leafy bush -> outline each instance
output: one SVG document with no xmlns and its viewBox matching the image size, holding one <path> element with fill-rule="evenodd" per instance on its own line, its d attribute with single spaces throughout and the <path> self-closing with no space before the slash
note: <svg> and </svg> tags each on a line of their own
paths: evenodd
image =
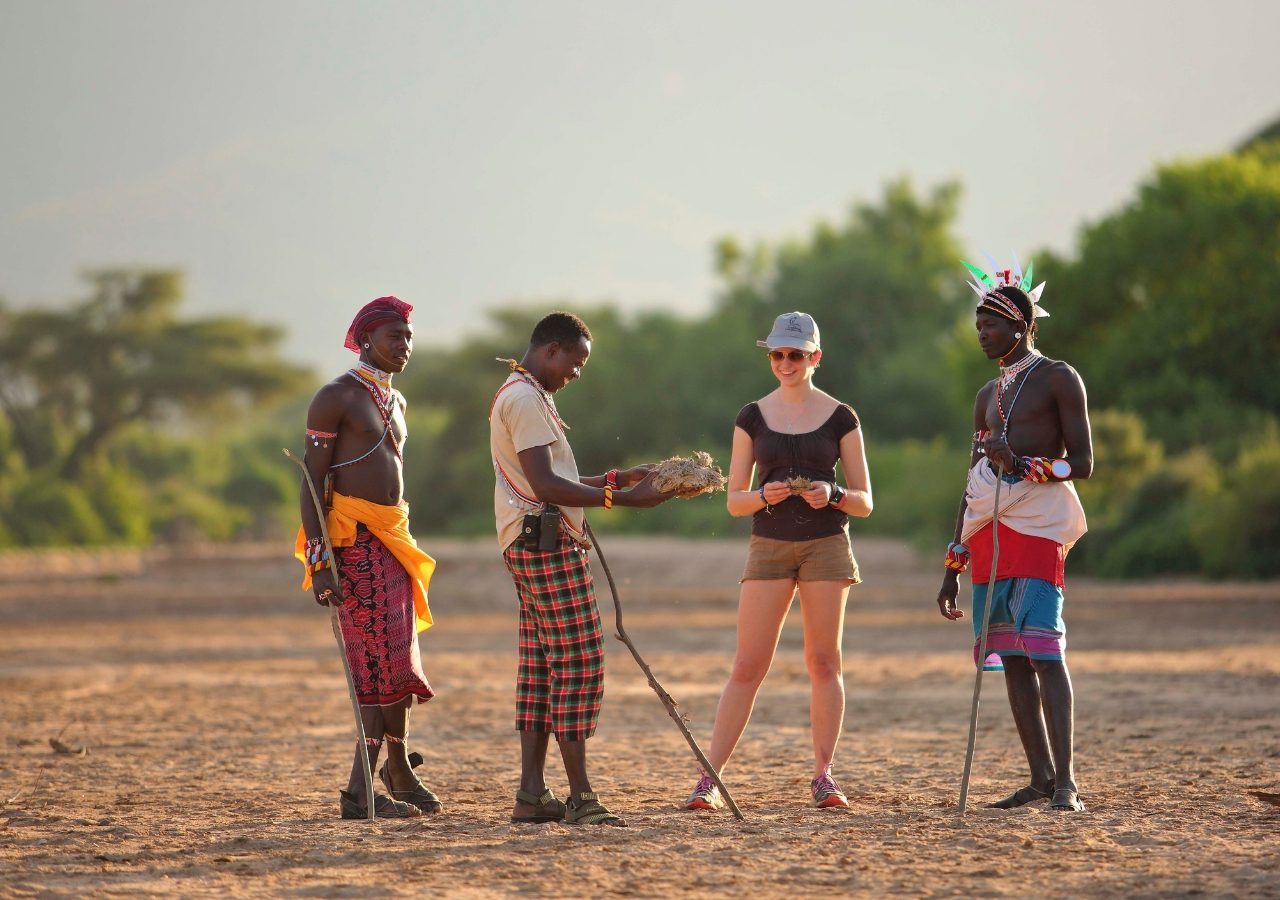
<svg viewBox="0 0 1280 900">
<path fill-rule="evenodd" d="M 1218 578 L 1273 577 L 1280 575 L 1280 555 L 1275 551 L 1280 545 L 1280 480 L 1275 476 L 1280 469 L 1280 430 L 1273 425 L 1246 446 L 1224 477 L 1222 490 L 1208 500 L 1191 523 L 1190 531 L 1196 543 L 1202 550 L 1206 573 Z"/>
<path fill-rule="evenodd" d="M 1153 470 L 1131 491 L 1114 523 L 1095 530 L 1084 538 L 1072 555 L 1073 561 L 1092 574 L 1117 578 L 1134 578 L 1176 573 L 1192 573 L 1202 571 L 1201 548 L 1192 536 L 1192 524 L 1200 507 L 1220 491 L 1221 472 L 1211 456 L 1205 450 L 1194 450 Z"/>
<path fill-rule="evenodd" d="M 1125 510 L 1134 491 L 1163 461 L 1163 448 L 1159 443 L 1149 439 L 1142 419 L 1132 412 L 1116 410 L 1101 410 L 1090 413 L 1094 457 L 1093 473 L 1090 478 L 1075 483 L 1092 530 L 1099 531 L 1115 524 Z"/>
<path fill-rule="evenodd" d="M 44 469 L 26 475 L 13 490 L 5 518 L 16 542 L 22 545 L 59 546 L 100 545 L 108 542 L 109 530 L 97 513 L 85 491 L 80 487 L 60 480 L 56 473 Z"/>
</svg>

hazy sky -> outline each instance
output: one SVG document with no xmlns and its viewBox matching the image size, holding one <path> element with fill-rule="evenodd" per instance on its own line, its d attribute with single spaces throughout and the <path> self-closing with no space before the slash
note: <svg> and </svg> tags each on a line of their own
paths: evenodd
<svg viewBox="0 0 1280 900">
<path fill-rule="evenodd" d="M 1040 245 L 1070 251 L 1079 227 L 1124 203 L 1157 161 L 1220 152 L 1280 114 L 1280 3 L 1272 2 L 810 2 L 240 2 L 0 0 L 0 295 L 16 305 L 62 303 L 80 292 L 75 273 L 86 267 L 143 263 L 187 270 L 190 313 L 244 313 L 288 326 L 287 354 L 328 374 L 351 361 L 340 341 L 356 307 L 389 292 L 413 303 L 420 344 L 454 343 L 483 326 L 484 309 L 512 301 L 613 302 L 701 311 L 715 296 L 711 244 L 723 234 L 774 240 L 807 233 L 818 218 L 842 219 L 852 201 L 877 199 L 885 181 L 906 173 L 922 189 L 955 177 L 966 186 L 959 232 L 969 249 L 1026 255 Z"/>
</svg>

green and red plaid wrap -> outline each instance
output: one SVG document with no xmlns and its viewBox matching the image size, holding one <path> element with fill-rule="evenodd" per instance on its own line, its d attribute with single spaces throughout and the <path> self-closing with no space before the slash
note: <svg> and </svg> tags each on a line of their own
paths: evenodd
<svg viewBox="0 0 1280 900">
<path fill-rule="evenodd" d="M 519 664 L 516 689 L 516 725 L 517 731 L 554 733 L 559 741 L 586 740 L 596 730 L 603 693 L 604 663 L 603 638 L 586 549 L 562 533 L 556 551 L 526 550 L 520 537 L 502 555 L 515 584 L 520 602 L 519 635 Z"/>
</svg>

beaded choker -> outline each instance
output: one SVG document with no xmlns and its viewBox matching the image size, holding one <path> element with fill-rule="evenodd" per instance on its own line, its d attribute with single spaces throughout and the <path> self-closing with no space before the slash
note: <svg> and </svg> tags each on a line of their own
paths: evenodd
<svg viewBox="0 0 1280 900">
<path fill-rule="evenodd" d="M 389 404 L 394 395 L 391 383 L 391 374 L 383 371 L 361 360 L 357 367 L 347 370 L 351 374 L 367 384 L 377 387 L 377 397 L 382 405 Z"/>
<path fill-rule="evenodd" d="M 1035 365 L 1041 354 L 1035 350 L 1031 350 L 1027 355 L 1015 363 L 1006 365 L 1001 361 L 1001 370 L 999 378 L 999 386 L 1002 393 L 1008 389 L 1019 374 Z"/>
</svg>

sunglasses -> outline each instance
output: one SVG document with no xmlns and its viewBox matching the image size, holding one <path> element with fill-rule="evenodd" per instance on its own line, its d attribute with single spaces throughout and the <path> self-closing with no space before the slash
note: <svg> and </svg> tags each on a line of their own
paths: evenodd
<svg viewBox="0 0 1280 900">
<path fill-rule="evenodd" d="M 769 350 L 768 356 L 772 362 L 782 362 L 784 359 L 794 363 L 798 363 L 807 359 L 811 356 L 811 352 L 807 352 L 796 350 L 785 351 L 781 350 Z"/>
</svg>

